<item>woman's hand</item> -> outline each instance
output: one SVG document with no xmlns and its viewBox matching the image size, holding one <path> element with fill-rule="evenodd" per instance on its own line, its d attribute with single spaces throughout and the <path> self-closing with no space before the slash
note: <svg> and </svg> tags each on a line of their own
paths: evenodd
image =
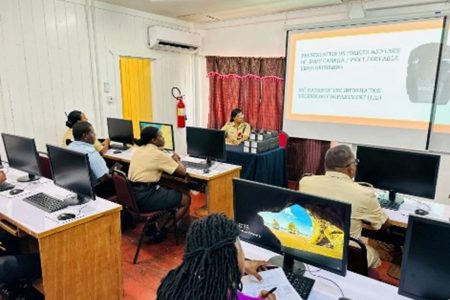
<svg viewBox="0 0 450 300">
<path fill-rule="evenodd" d="M 269 293 L 271 294 L 267 295 L 268 291 L 262 290 L 261 289 L 259 296 L 261 298 L 263 298 L 269 300 L 276 300 L 276 297 L 274 293 Z M 268 296 L 265 296 L 266 295 Z"/>
<path fill-rule="evenodd" d="M 0 183 L 4 183 L 2 182 L 6 181 L 6 176 L 4 172 L 2 171 L 0 171 Z"/>
<path fill-rule="evenodd" d="M 266 261 L 252 260 L 250 261 L 245 261 L 244 270 L 245 273 L 253 276 L 259 281 L 263 280 L 262 279 L 261 275 L 257 272 L 266 270 L 268 265 L 270 265 L 270 263 Z"/>
<path fill-rule="evenodd" d="M 175 161 L 179 163 L 181 160 L 181 158 L 178 154 L 174 153 L 173 153 L 172 157 Z"/>
<path fill-rule="evenodd" d="M 111 141 L 110 138 L 105 138 L 105 139 L 102 144 L 104 145 L 102 146 L 108 147 L 109 149 Z"/>
</svg>

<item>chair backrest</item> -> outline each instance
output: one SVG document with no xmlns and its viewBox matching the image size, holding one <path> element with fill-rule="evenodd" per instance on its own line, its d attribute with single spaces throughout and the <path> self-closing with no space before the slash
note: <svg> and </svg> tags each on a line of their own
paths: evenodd
<svg viewBox="0 0 450 300">
<path fill-rule="evenodd" d="M 132 188 L 130 183 L 125 173 L 121 170 L 113 169 L 112 177 L 116 191 L 117 197 L 117 202 L 125 207 L 132 213 L 139 214 L 139 209 L 135 200 Z"/>
<path fill-rule="evenodd" d="M 347 268 L 351 271 L 365 276 L 369 276 L 368 271 L 367 250 L 366 245 L 358 239 L 351 237 L 350 236 L 349 241 L 354 243 L 349 243 L 348 252 L 348 264 Z"/>
<path fill-rule="evenodd" d="M 283 131 L 280 131 L 278 134 L 279 142 L 279 146 L 282 148 L 286 148 L 287 142 L 289 137 L 287 133 Z"/>
<path fill-rule="evenodd" d="M 50 161 L 47 154 L 42 152 L 39 152 L 39 162 L 41 173 L 42 176 L 49 179 L 53 179 L 52 177 L 52 173 L 51 168 Z"/>
</svg>

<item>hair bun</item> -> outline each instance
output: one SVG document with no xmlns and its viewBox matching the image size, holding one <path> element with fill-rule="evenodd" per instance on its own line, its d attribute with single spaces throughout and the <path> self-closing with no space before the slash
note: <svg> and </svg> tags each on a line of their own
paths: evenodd
<svg viewBox="0 0 450 300">
<path fill-rule="evenodd" d="M 145 144 L 143 140 L 141 139 L 136 139 L 135 137 L 134 142 L 135 144 L 139 146 L 143 146 Z"/>
</svg>

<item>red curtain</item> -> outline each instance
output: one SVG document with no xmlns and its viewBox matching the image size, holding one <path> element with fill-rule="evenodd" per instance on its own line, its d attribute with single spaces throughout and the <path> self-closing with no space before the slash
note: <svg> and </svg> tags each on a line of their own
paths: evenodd
<svg viewBox="0 0 450 300">
<path fill-rule="evenodd" d="M 232 108 L 239 108 L 244 112 L 246 122 L 256 129 L 277 130 L 281 129 L 281 124 L 282 112 L 285 62 L 284 58 L 259 58 L 237 57 L 207 57 L 207 70 L 210 83 L 210 93 L 209 98 L 210 108 L 208 122 L 208 127 L 213 128 L 221 128 L 229 119 Z"/>
<path fill-rule="evenodd" d="M 229 120 L 231 109 L 240 108 L 245 115 L 245 119 L 254 129 L 281 130 L 283 109 L 285 61 L 284 57 L 276 58 L 223 57 L 211 57 L 207 57 L 207 69 L 210 86 L 209 103 L 210 103 L 208 123 L 208 128 L 220 128 Z M 287 148 L 288 178 L 297 181 L 303 173 L 324 174 L 324 155 L 330 146 L 330 142 L 303 139 L 289 138 Z"/>
</svg>

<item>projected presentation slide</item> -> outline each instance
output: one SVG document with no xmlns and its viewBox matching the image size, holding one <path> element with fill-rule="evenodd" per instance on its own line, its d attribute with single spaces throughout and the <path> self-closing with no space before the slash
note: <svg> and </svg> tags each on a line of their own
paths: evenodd
<svg viewBox="0 0 450 300">
<path fill-rule="evenodd" d="M 283 128 L 289 135 L 319 139 L 402 147 L 424 149 L 430 119 L 443 26 L 443 18 L 434 18 L 407 22 L 383 23 L 341 28 L 322 29 L 318 31 L 293 31 L 288 34 L 287 69 Z M 448 103 L 449 97 L 444 95 L 436 101 L 443 104 Z M 317 126 L 319 122 L 325 126 Z"/>
<path fill-rule="evenodd" d="M 435 112 L 433 120 L 432 130 L 430 136 L 430 141 L 428 149 L 436 151 L 450 153 L 450 105 L 449 101 L 450 95 L 450 41 L 448 35 L 449 29 L 450 26 L 447 26 L 446 35 L 446 39 L 441 55 L 440 67 L 439 70 Z"/>
</svg>

